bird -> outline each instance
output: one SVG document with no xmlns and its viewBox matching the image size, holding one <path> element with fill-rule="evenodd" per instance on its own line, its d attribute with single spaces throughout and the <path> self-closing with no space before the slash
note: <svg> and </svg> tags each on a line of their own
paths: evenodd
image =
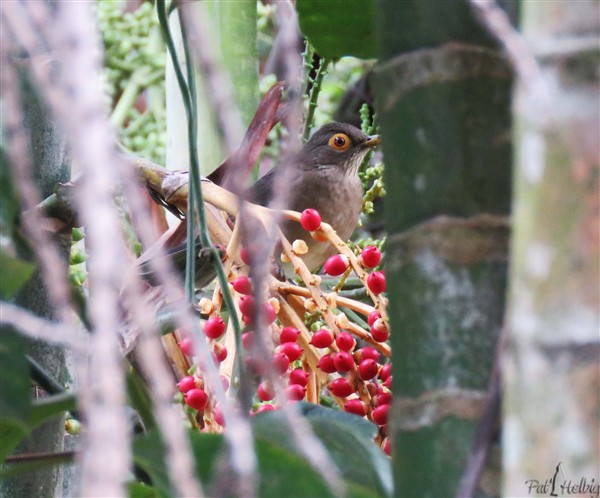
<svg viewBox="0 0 600 498">
<path fill-rule="evenodd" d="M 380 143 L 379 135 L 368 136 L 359 129 L 350 124 L 331 122 L 319 128 L 295 155 L 289 158 L 285 164 L 277 165 L 262 177 L 249 189 L 248 196 L 250 201 L 265 206 L 270 204 L 274 196 L 275 178 L 284 167 L 288 170 L 285 180 L 290 182 L 286 187 L 288 191 L 284 204 L 284 208 L 299 212 L 312 208 L 319 212 L 322 220 L 332 226 L 342 240 L 347 240 L 356 228 L 362 208 L 363 193 L 362 184 L 358 174 L 359 167 L 370 149 Z M 282 222 L 281 227 L 284 236 L 291 242 L 298 239 L 304 240 L 308 247 L 308 252 L 301 256 L 310 271 L 316 271 L 337 250 L 330 243 L 317 241 L 296 222 L 287 220 Z"/>
<path fill-rule="evenodd" d="M 287 190 L 284 196 L 284 202 L 277 207 L 301 212 L 310 208 L 317 210 L 323 222 L 328 223 L 342 240 L 348 240 L 358 224 L 362 207 L 363 194 L 362 183 L 358 174 L 359 167 L 370 150 L 381 142 L 378 135 L 369 136 L 354 126 L 346 123 L 330 122 L 320 127 L 296 153 L 291 155 L 282 163 L 277 165 L 259 179 L 246 192 L 246 198 L 251 202 L 268 207 L 274 199 L 278 181 L 277 176 L 282 173 Z M 285 220 L 280 223 L 283 234 L 290 242 L 299 239 L 304 240 L 309 251 L 301 256 L 310 271 L 318 270 L 330 256 L 336 253 L 336 248 L 328 242 L 316 240 L 295 221 Z M 209 259 L 210 253 L 197 242 L 196 277 L 196 288 L 202 288 L 215 277 Z M 179 271 L 185 271 L 185 244 L 169 250 L 168 254 Z M 290 265 L 284 265 L 285 273 L 290 276 Z"/>
</svg>

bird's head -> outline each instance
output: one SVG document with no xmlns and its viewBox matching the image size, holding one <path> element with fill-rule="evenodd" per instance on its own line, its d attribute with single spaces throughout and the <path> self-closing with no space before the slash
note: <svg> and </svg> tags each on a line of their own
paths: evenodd
<svg viewBox="0 0 600 498">
<path fill-rule="evenodd" d="M 299 153 L 299 164 L 305 169 L 326 169 L 334 167 L 341 168 L 346 174 L 355 173 L 369 150 L 380 143 L 380 139 L 378 135 L 369 136 L 354 126 L 342 123 L 332 122 L 320 127 L 302 148 Z"/>
</svg>

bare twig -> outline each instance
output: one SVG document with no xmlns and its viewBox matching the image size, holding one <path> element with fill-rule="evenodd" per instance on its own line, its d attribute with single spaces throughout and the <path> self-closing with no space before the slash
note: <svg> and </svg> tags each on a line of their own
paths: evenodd
<svg viewBox="0 0 600 498">
<path fill-rule="evenodd" d="M 475 496 L 479 483 L 489 452 L 493 438 L 497 431 L 500 418 L 501 402 L 501 376 L 500 369 L 502 352 L 504 345 L 505 330 L 503 330 L 498 340 L 495 359 L 488 394 L 483 413 L 478 423 L 469 457 L 459 484 L 456 498 L 469 498 Z"/>
<path fill-rule="evenodd" d="M 26 24 L 14 33 L 18 41 L 29 53 L 35 53 L 44 47 L 37 43 L 37 36 L 45 36 L 45 45 L 54 49 L 62 64 L 60 73 L 51 73 L 49 67 L 33 63 L 31 68 L 33 77 L 46 98 L 55 115 L 60 116 L 71 144 L 74 158 L 88 170 L 80 201 L 80 211 L 88 229 L 89 253 L 93 263 L 90 268 L 90 280 L 95 287 L 90 300 L 90 317 L 95 331 L 90 340 L 92 348 L 90 364 L 94 377 L 88 380 L 88 388 L 81 391 L 82 407 L 87 421 L 86 450 L 83 456 L 82 494 L 90 495 L 126 496 L 125 483 L 128 479 L 131 461 L 129 446 L 130 435 L 125 408 L 124 381 L 116 333 L 118 329 L 118 287 L 124 259 L 116 210 L 111 201 L 112 186 L 110 168 L 118 165 L 113 156 L 114 140 L 106 123 L 101 95 L 102 89 L 99 78 L 100 58 L 99 46 L 89 4 L 76 4 L 67 8 L 61 4 L 54 5 L 52 9 L 41 3 L 19 4 L 10 2 L 2 5 L 10 7 L 6 13 L 8 20 Z M 46 22 L 33 27 L 34 19 L 46 18 Z"/>
<path fill-rule="evenodd" d="M 48 452 L 22 453 L 9 456 L 3 461 L 7 464 L 11 464 L 30 462 L 37 462 L 51 460 L 56 462 L 59 461 L 63 461 L 67 462 L 73 460 L 77 454 L 75 451 L 64 451 L 62 452 Z"/>
<path fill-rule="evenodd" d="M 172 402 L 173 390 L 169 366 L 166 361 L 165 354 L 159 338 L 159 332 L 153 319 L 154 315 L 151 304 L 144 299 L 138 276 L 131 273 L 125 288 L 124 296 L 133 319 L 133 326 L 139 327 L 141 335 L 136 347 L 137 355 L 145 375 L 148 380 L 156 418 L 162 434 L 165 446 L 165 458 L 171 481 L 179 492 L 194 490 L 194 496 L 205 496 L 199 484 L 194 478 L 193 462 L 188 451 L 181 451 L 185 448 L 189 449 L 189 444 L 181 422 L 181 413 L 176 410 Z"/>
<path fill-rule="evenodd" d="M 217 396 L 226 421 L 229 428 L 225 435 L 229 443 L 232 468 L 240 478 L 238 483 L 240 494 L 251 496 L 256 495 L 256 457 L 253 450 L 253 443 L 251 429 L 248 422 L 232 405 L 226 398 L 221 381 L 214 378 L 218 373 L 210 357 L 208 346 L 199 330 L 199 325 L 196 344 L 199 348 L 203 364 L 208 371 L 211 390 Z M 209 38 L 199 40 L 194 46 L 202 45 L 199 55 L 200 62 L 208 67 L 211 84 L 211 89 L 214 93 L 213 97 L 219 104 L 217 108 L 223 120 L 222 124 L 229 152 L 232 153 L 243 137 L 243 131 L 239 117 L 236 119 L 237 108 L 232 107 L 232 99 L 227 100 L 228 95 L 224 93 L 229 87 L 222 81 L 218 81 L 215 86 L 214 75 L 220 75 L 211 54 L 207 52 L 211 46 Z M 200 226 L 200 238 L 203 244 L 209 244 L 208 233 L 205 226 Z M 218 263 L 216 268 L 222 287 L 226 285 L 226 276 Z M 207 33 L 201 28 L 194 31 L 195 36 L 203 37 Z M 202 225 L 202 206 L 198 206 L 198 213 Z M 195 110 L 189 109 L 188 119 L 192 118 Z M 192 182 L 194 179 L 194 173 L 200 173 L 193 167 L 192 172 Z M 187 17 L 194 17 L 194 12 L 190 11 Z M 202 193 L 197 193 L 199 200 Z M 204 7 L 198 3 L 197 8 Z"/>
<path fill-rule="evenodd" d="M 536 107 L 536 112 L 543 123 L 553 120 L 552 103 L 549 89 L 543 77 L 542 70 L 530 46 L 520 33 L 513 27 L 506 12 L 500 8 L 495 0 L 469 0 L 483 23 L 494 37 L 502 44 L 519 78 L 520 82 L 524 87 L 530 103 Z"/>
<path fill-rule="evenodd" d="M 82 330 L 74 326 L 58 322 L 51 322 L 10 303 L 0 302 L 0 323 L 10 325 L 25 335 L 34 339 L 41 340 L 45 342 L 63 345 L 73 349 L 74 352 L 81 353 L 85 352 L 85 347 L 86 343 L 85 338 L 82 334 Z"/>
<path fill-rule="evenodd" d="M 3 69 L 0 74 L 3 98 L 3 119 L 7 144 L 7 149 L 13 165 L 14 182 L 20 194 L 20 199 L 23 211 L 30 211 L 30 216 L 22 217 L 22 225 L 32 242 L 31 247 L 37 258 L 41 275 L 48 289 L 48 298 L 53 306 L 57 317 L 62 320 L 73 322 L 72 307 L 69 285 L 67 278 L 67 265 L 65 260 L 59 256 L 56 243 L 43 228 L 44 220 L 40 211 L 35 208 L 41 200 L 39 192 L 33 180 L 33 166 L 29 151 L 28 139 L 21 112 L 23 108 L 22 96 L 19 90 L 19 80 L 17 72 L 17 61 L 10 59 L 9 51 L 15 49 L 14 44 L 8 37 L 9 33 L 21 28 L 22 16 L 16 3 L 10 3 L 2 5 L 11 20 L 17 18 L 17 25 L 6 23 L 7 19 L 3 15 L 2 24 L 5 29 L 0 29 L 2 52 L 0 62 Z M 36 59 L 33 64 L 42 64 L 50 66 L 52 63 L 46 55 Z M 31 36 L 29 41 L 37 49 L 41 48 L 35 36 Z M 23 60 L 22 69 L 26 69 L 27 64 Z"/>
<path fill-rule="evenodd" d="M 194 44 L 198 60 L 206 75 L 213 95 L 221 96 L 230 95 L 223 105 L 216 105 L 216 109 L 221 121 L 230 153 L 241 141 L 241 134 L 236 126 L 239 121 L 226 112 L 232 100 L 233 93 L 221 73 L 216 70 L 217 64 L 211 58 L 213 53 L 206 26 L 202 24 L 202 19 L 192 11 L 189 16 L 193 32 L 199 41 Z M 286 63 L 285 71 L 290 101 L 288 114 L 283 117 L 283 122 L 289 133 L 283 147 L 280 162 L 285 165 L 287 156 L 298 149 L 302 114 L 302 102 L 300 93 L 301 69 L 301 59 L 297 51 L 297 36 L 284 36 L 297 30 L 283 30 L 283 59 Z M 309 424 L 298 414 L 297 408 L 284 403 L 293 436 L 298 446 L 314 467 L 324 478 L 334 492 L 339 495 L 343 494 L 343 486 L 340 476 L 326 450 L 310 428 Z M 270 267 L 267 256 L 272 253 L 276 242 L 281 235 L 277 226 L 281 215 L 276 213 L 267 225 L 267 236 L 258 241 L 254 240 L 252 246 L 247 245 L 252 263 L 250 270 L 257 302 L 262 300 L 267 287 L 267 283 Z M 271 201 L 270 207 L 280 208 L 285 206 L 285 202 L 289 195 L 290 184 L 288 168 L 282 168 L 281 174 L 275 179 L 274 197 Z M 237 223 L 242 223 L 242 235 L 249 219 L 246 215 L 247 206 L 243 203 L 239 208 Z M 285 399 L 283 387 L 275 375 L 269 375 L 279 398 Z M 267 336 L 260 325 L 254 332 L 260 340 L 258 345 L 262 351 L 267 348 L 262 340 Z M 291 14 L 290 22 L 297 23 L 293 8 L 289 2 L 280 2 L 277 8 L 290 10 Z M 243 180 L 232 186 L 232 190 L 239 194 L 244 191 L 245 179 L 241 174 Z M 230 199 L 230 207 L 236 205 L 235 199 Z M 260 324 L 261 320 L 257 318 L 256 323 Z"/>
<path fill-rule="evenodd" d="M 80 212 L 87 229 L 86 240 L 90 257 L 89 280 L 92 288 L 89 311 L 94 330 L 91 339 L 90 371 L 94 376 L 89 381 L 88 389 L 82 390 L 82 400 L 87 423 L 86 448 L 82 462 L 82 495 L 126 496 L 125 485 L 131 463 L 130 447 L 130 430 L 127 420 L 124 376 L 116 332 L 119 324 L 119 289 L 126 262 L 118 215 L 112 197 L 114 187 L 113 178 L 118 177 L 117 167 L 121 165 L 116 156 L 115 139 L 108 125 L 108 119 L 102 98 L 100 45 L 90 4 L 59 5 L 53 11 L 47 8 L 45 14 L 55 22 L 52 34 L 46 33 L 46 42 L 54 48 L 61 59 L 61 95 L 48 93 L 49 102 L 56 115 L 61 117 L 69 137 L 74 158 L 86 171 L 78 203 Z M 43 8 L 41 4 L 29 4 L 32 11 Z M 38 80 L 40 87 L 44 87 L 43 81 Z"/>
</svg>

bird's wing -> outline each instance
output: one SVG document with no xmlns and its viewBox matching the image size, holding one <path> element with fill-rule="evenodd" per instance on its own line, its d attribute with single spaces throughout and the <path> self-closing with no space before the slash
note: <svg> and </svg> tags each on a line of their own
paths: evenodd
<svg viewBox="0 0 600 498">
<path fill-rule="evenodd" d="M 276 168 L 273 168 L 259 179 L 257 182 L 248 189 L 248 201 L 264 206 L 268 205 L 273 196 L 273 186 L 276 173 Z"/>
</svg>

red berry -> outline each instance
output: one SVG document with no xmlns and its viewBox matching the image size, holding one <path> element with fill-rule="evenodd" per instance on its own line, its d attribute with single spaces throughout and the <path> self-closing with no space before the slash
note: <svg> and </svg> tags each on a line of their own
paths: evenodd
<svg viewBox="0 0 600 498">
<path fill-rule="evenodd" d="M 196 387 L 194 377 L 190 376 L 186 376 L 181 379 L 180 380 L 177 385 L 181 393 L 186 393 L 190 390 Z"/>
<path fill-rule="evenodd" d="M 213 412 L 213 420 L 222 427 L 225 427 L 225 419 L 222 411 L 220 407 L 221 406 L 216 406 L 216 407 Z"/>
<path fill-rule="evenodd" d="M 329 275 L 334 276 L 338 276 L 344 273 L 348 267 L 349 264 L 348 259 L 345 255 L 337 254 L 328 258 L 324 265 L 324 271 Z"/>
<path fill-rule="evenodd" d="M 380 263 L 381 257 L 381 252 L 377 247 L 373 246 L 366 246 L 362 251 L 360 257 L 364 266 L 370 268 L 376 267 Z"/>
<path fill-rule="evenodd" d="M 275 406 L 271 404 L 266 403 L 261 405 L 256 409 L 256 413 L 260 413 L 269 411 L 273 411 L 276 410 Z"/>
<path fill-rule="evenodd" d="M 366 359 L 372 359 L 376 361 L 379 359 L 379 353 L 374 347 L 366 346 L 356 351 L 356 356 L 358 357 L 359 361 L 362 361 Z"/>
<path fill-rule="evenodd" d="M 242 296 L 239 302 L 239 308 L 242 314 L 249 317 L 253 317 L 255 310 L 255 298 L 251 295 Z"/>
<path fill-rule="evenodd" d="M 302 355 L 304 351 L 301 346 L 294 342 L 288 342 L 279 346 L 276 350 L 279 353 L 284 353 L 288 358 L 290 362 L 296 361 Z"/>
<path fill-rule="evenodd" d="M 321 217 L 317 210 L 309 208 L 302 211 L 300 220 L 302 227 L 306 230 L 311 232 L 316 230 L 320 228 L 321 222 Z"/>
<path fill-rule="evenodd" d="M 222 336 L 226 329 L 226 325 L 223 319 L 219 316 L 211 316 L 204 324 L 204 332 L 206 336 L 210 339 L 216 339 Z"/>
<path fill-rule="evenodd" d="M 371 330 L 371 334 L 374 340 L 378 342 L 384 342 L 388 340 L 389 336 L 389 333 L 386 328 L 382 329 L 378 329 L 372 326 Z"/>
<path fill-rule="evenodd" d="M 373 378 L 377 375 L 379 367 L 376 361 L 372 359 L 365 359 L 360 362 L 358 369 L 359 371 L 359 375 L 362 380 L 369 380 Z"/>
<path fill-rule="evenodd" d="M 262 304 L 262 312 L 261 319 L 264 324 L 268 325 L 274 322 L 276 318 L 276 313 L 274 308 L 271 303 L 266 302 Z"/>
<path fill-rule="evenodd" d="M 197 388 L 193 388 L 188 391 L 185 395 L 185 402 L 191 407 L 199 411 L 203 410 L 206 406 L 208 402 L 208 396 L 204 390 Z"/>
<path fill-rule="evenodd" d="M 345 351 L 341 351 L 334 354 L 333 360 L 335 368 L 337 372 L 342 373 L 350 371 L 354 366 L 354 360 L 351 354 Z"/>
<path fill-rule="evenodd" d="M 319 361 L 317 366 L 324 372 L 327 373 L 332 373 L 336 371 L 332 355 L 326 355 L 322 357 L 321 357 Z"/>
<path fill-rule="evenodd" d="M 252 344 L 254 337 L 253 332 L 249 331 L 242 333 L 242 344 L 245 350 L 249 350 L 252 346 Z"/>
<path fill-rule="evenodd" d="M 302 369 L 298 368 L 291 371 L 290 374 L 289 383 L 304 386 L 308 384 L 309 373 Z"/>
<path fill-rule="evenodd" d="M 300 334 L 299 330 L 295 328 L 290 326 L 285 326 L 282 330 L 280 334 L 279 339 L 280 344 L 291 342 L 295 342 Z"/>
<path fill-rule="evenodd" d="M 226 347 L 219 343 L 216 343 L 213 350 L 213 353 L 217 363 L 220 363 L 224 361 L 227 357 L 228 352 Z"/>
<path fill-rule="evenodd" d="M 384 441 L 383 447 L 383 451 L 389 456 L 391 456 L 391 440 L 388 438 L 387 437 Z"/>
<path fill-rule="evenodd" d="M 367 284 L 370 290 L 375 294 L 380 294 L 386 290 L 386 281 L 385 274 L 379 271 L 375 271 L 370 274 L 367 278 Z"/>
<path fill-rule="evenodd" d="M 367 389 L 372 397 L 382 393 L 384 392 L 384 390 L 381 384 L 375 381 L 373 381 L 366 384 Z"/>
<path fill-rule="evenodd" d="M 194 353 L 193 342 L 191 338 L 184 338 L 179 342 L 179 346 L 182 353 L 187 356 L 193 356 Z"/>
<path fill-rule="evenodd" d="M 339 397 L 347 397 L 355 391 L 354 387 L 344 378 L 338 378 L 331 382 L 329 389 L 332 394 Z"/>
<path fill-rule="evenodd" d="M 346 332 L 342 332 L 336 336 L 335 340 L 336 344 L 340 350 L 345 351 L 349 351 L 353 349 L 356 344 L 354 337 L 350 333 Z"/>
<path fill-rule="evenodd" d="M 260 383 L 257 389 L 257 395 L 261 401 L 269 401 L 273 399 L 275 395 L 273 388 L 268 382 L 265 381 Z"/>
<path fill-rule="evenodd" d="M 240 251 L 240 257 L 243 262 L 247 265 L 251 264 L 250 256 L 250 252 L 248 248 L 244 247 L 242 247 Z"/>
<path fill-rule="evenodd" d="M 372 325 L 372 328 L 376 329 L 379 331 L 383 331 L 387 332 L 388 328 L 386 324 L 383 320 L 382 318 L 377 318 Z"/>
<path fill-rule="evenodd" d="M 232 285 L 235 291 L 239 293 L 239 294 L 248 295 L 252 293 L 252 287 L 251 282 L 248 276 L 242 275 L 233 280 Z"/>
<path fill-rule="evenodd" d="M 314 333 L 311 339 L 310 344 L 318 348 L 325 348 L 329 346 L 333 343 L 333 336 L 328 330 L 324 329 L 320 329 Z"/>
<path fill-rule="evenodd" d="M 390 377 L 392 370 L 392 364 L 390 363 L 386 363 L 388 364 L 383 365 L 379 373 L 379 378 L 384 382 Z"/>
<path fill-rule="evenodd" d="M 388 392 L 383 392 L 374 396 L 373 400 L 376 406 L 387 404 L 391 404 L 392 400 L 392 394 Z"/>
<path fill-rule="evenodd" d="M 284 373 L 289 367 L 290 361 L 287 356 L 283 353 L 276 353 L 272 359 L 272 365 L 275 371 L 280 374 Z"/>
<path fill-rule="evenodd" d="M 380 405 L 375 408 L 372 413 L 372 418 L 374 422 L 378 425 L 382 426 L 387 425 L 388 421 L 388 416 L 390 405 L 385 403 L 384 405 Z"/>
<path fill-rule="evenodd" d="M 383 385 L 384 386 L 389 389 L 390 389 L 392 388 L 392 384 L 393 376 L 390 375 L 384 382 Z"/>
<path fill-rule="evenodd" d="M 353 399 L 347 401 L 344 405 L 344 411 L 355 414 L 362 417 L 366 415 L 366 407 L 364 403 L 359 399 Z"/>
<path fill-rule="evenodd" d="M 373 326 L 376 320 L 381 318 L 381 315 L 379 311 L 375 310 L 371 312 L 370 312 L 367 319 L 368 323 L 369 326 Z"/>
<path fill-rule="evenodd" d="M 285 390 L 288 399 L 294 401 L 298 401 L 303 399 L 306 393 L 306 388 L 298 384 L 293 384 L 288 386 Z"/>
</svg>

